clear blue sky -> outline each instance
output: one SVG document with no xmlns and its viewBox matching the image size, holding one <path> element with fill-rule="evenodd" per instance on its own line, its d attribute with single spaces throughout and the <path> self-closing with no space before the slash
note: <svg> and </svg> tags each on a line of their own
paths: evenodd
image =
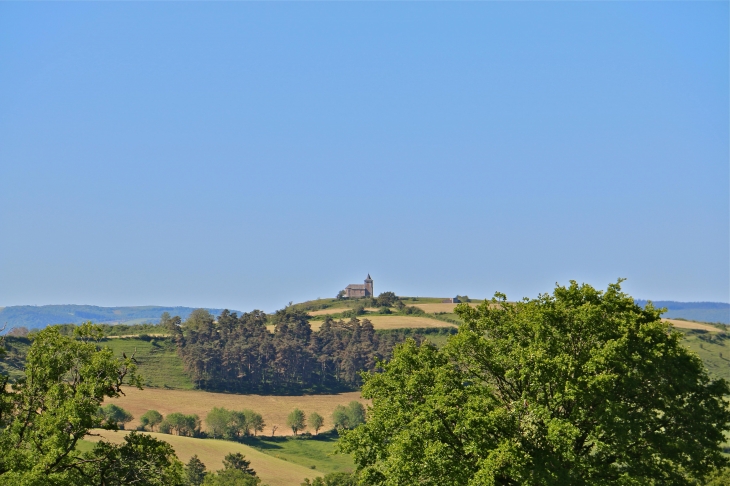
<svg viewBox="0 0 730 486">
<path fill-rule="evenodd" d="M 625 276 L 625 288 L 636 298 L 729 301 L 730 281 L 728 2 L 368 3 L 4 3 L 0 4 L 0 306 L 25 304 L 180 305 L 273 310 L 288 302 L 335 295 L 343 286 L 373 275 L 376 292 L 391 290 L 401 295 L 490 297 L 498 289 L 514 299 L 552 290 L 554 283 L 577 279 L 600 287 Z"/>
</svg>

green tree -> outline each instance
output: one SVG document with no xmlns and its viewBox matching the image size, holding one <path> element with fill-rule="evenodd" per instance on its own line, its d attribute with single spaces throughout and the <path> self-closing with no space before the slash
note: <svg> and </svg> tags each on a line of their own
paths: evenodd
<svg viewBox="0 0 730 486">
<path fill-rule="evenodd" d="M 318 477 L 312 480 L 306 479 L 300 486 L 357 486 L 359 485 L 356 474 L 341 472 L 327 473 L 324 477 Z"/>
<path fill-rule="evenodd" d="M 101 413 L 103 416 L 107 425 L 113 428 L 118 428 L 123 430 L 125 428 L 125 424 L 133 420 L 133 415 L 121 407 L 114 404 L 109 404 L 100 408 Z"/>
<path fill-rule="evenodd" d="M 111 350 L 100 346 L 103 333 L 99 327 L 86 323 L 73 329 L 73 336 L 64 336 L 54 327 L 43 329 L 36 334 L 26 357 L 24 376 L 10 387 L 6 377 L 0 377 L 0 484 L 17 485 L 119 485 L 123 484 L 182 485 L 182 466 L 169 445 L 148 436 L 129 434 L 121 445 L 98 442 L 90 452 L 82 453 L 77 450 L 78 441 L 86 436 L 91 429 L 101 427 L 104 419 L 98 411 L 105 398 L 119 397 L 123 384 L 141 385 L 132 358 L 115 358 Z"/>
<path fill-rule="evenodd" d="M 287 416 L 287 424 L 292 430 L 295 435 L 297 435 L 299 431 L 306 429 L 306 421 L 304 412 L 297 408 L 296 408 Z"/>
<path fill-rule="evenodd" d="M 244 455 L 240 453 L 230 453 L 225 456 L 223 463 L 225 469 L 232 469 L 240 471 L 252 476 L 256 476 L 256 472 L 250 467 L 250 461 L 246 459 Z"/>
<path fill-rule="evenodd" d="M 149 410 L 143 414 L 140 419 L 140 422 L 143 428 L 149 428 L 149 430 L 152 430 L 162 422 L 163 417 L 158 411 L 154 410 Z"/>
<path fill-rule="evenodd" d="M 174 412 L 166 416 L 159 426 L 159 430 L 161 433 L 174 434 L 191 437 L 198 436 L 200 432 L 200 420 L 198 416 L 194 414 L 190 415 L 186 415 L 178 412 Z"/>
<path fill-rule="evenodd" d="M 261 482 L 260 478 L 245 473 L 239 470 L 233 469 L 224 469 L 212 474 L 207 474 L 203 486 L 258 486 Z"/>
<path fill-rule="evenodd" d="M 121 446 L 104 442 L 97 443 L 92 452 L 82 455 L 83 461 L 79 469 L 84 479 L 79 478 L 82 484 L 88 484 L 110 486 L 123 486 L 135 484 L 150 486 L 184 485 L 184 471 L 182 463 L 177 459 L 174 449 L 167 443 L 156 439 L 148 435 L 132 432 L 124 437 L 124 442 Z M 76 480 L 67 484 L 79 484 Z"/>
<path fill-rule="evenodd" d="M 199 459 L 197 455 L 193 455 L 190 459 L 186 466 L 185 471 L 187 486 L 201 486 L 203 483 L 206 476 L 206 465 Z"/>
<path fill-rule="evenodd" d="M 263 432 L 266 425 L 262 415 L 251 410 L 244 410 L 243 412 L 245 415 L 246 421 L 252 431 L 254 436 L 259 432 Z"/>
<path fill-rule="evenodd" d="M 231 411 L 221 407 L 214 407 L 207 415 L 205 421 L 208 427 L 208 430 L 213 437 L 214 438 L 222 438 L 227 436 L 232 419 Z"/>
<path fill-rule="evenodd" d="M 364 423 L 365 423 L 366 414 L 365 407 L 359 401 L 353 400 L 348 404 L 347 409 L 347 413 L 349 424 L 349 428 L 354 428 Z"/>
<path fill-rule="evenodd" d="M 333 412 L 333 423 L 336 429 L 352 429 L 365 422 L 365 408 L 360 402 L 353 400 L 346 406 L 338 405 Z"/>
<path fill-rule="evenodd" d="M 337 405 L 334 410 L 332 416 L 334 426 L 337 430 L 346 429 L 350 428 L 350 424 L 349 419 L 347 407 L 341 405 Z"/>
<path fill-rule="evenodd" d="M 403 485 L 521 484 L 526 485 L 645 484 L 700 485 L 712 471 L 727 464 L 719 449 L 730 426 L 730 411 L 723 397 L 730 393 L 727 382 L 710 379 L 699 358 L 681 345 L 682 336 L 660 320 L 660 311 L 648 305 L 643 309 L 615 283 L 604 292 L 573 282 L 567 287 L 557 286 L 553 293 L 511 304 L 503 294 L 475 309 L 463 303 L 456 308 L 464 323 L 441 351 L 428 343 L 418 346 L 411 340 L 400 346 L 389 363 L 382 364 L 382 372 L 367 375 L 361 394 L 373 401 L 367 424 L 342 434 L 341 449 L 352 454 L 367 484 Z"/>
<path fill-rule="evenodd" d="M 377 297 L 376 302 L 376 307 L 389 307 L 394 305 L 398 301 L 398 297 L 392 292 L 383 292 Z"/>
<path fill-rule="evenodd" d="M 315 434 L 318 434 L 318 431 L 323 427 L 324 423 L 324 419 L 321 415 L 316 412 L 310 414 L 308 421 L 309 425 L 315 432 Z"/>
</svg>

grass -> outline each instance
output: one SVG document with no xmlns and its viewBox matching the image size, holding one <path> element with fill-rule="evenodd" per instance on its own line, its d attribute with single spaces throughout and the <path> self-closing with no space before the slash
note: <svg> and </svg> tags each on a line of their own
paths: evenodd
<svg viewBox="0 0 730 486">
<path fill-rule="evenodd" d="M 102 345 L 111 348 L 118 357 L 124 352 L 130 357 L 135 352 L 135 358 L 138 362 L 138 371 L 145 381 L 145 385 L 149 387 L 184 389 L 191 389 L 195 386 L 184 370 L 182 362 L 177 353 L 172 339 L 164 337 L 157 337 L 149 339 L 129 338 L 116 338 L 103 340 Z"/>
<path fill-rule="evenodd" d="M 683 344 L 696 353 L 702 360 L 705 366 L 713 378 L 723 378 L 730 381 L 730 335 L 722 332 L 712 333 L 703 330 L 695 329 L 684 330 L 680 329 L 685 336 Z"/>
<path fill-rule="evenodd" d="M 238 442 L 209 439 L 202 439 L 155 433 L 148 434 L 169 443 L 174 449 L 180 460 L 186 463 L 195 454 L 206 465 L 208 472 L 223 468 L 223 458 L 229 453 L 241 452 L 251 462 L 251 466 L 261 478 L 263 483 L 272 486 L 289 486 L 301 484 L 305 478 L 312 478 L 322 476 L 322 472 L 284 458 L 277 458 L 273 455 L 265 453 L 253 447 Z M 114 432 L 94 429 L 93 433 L 101 434 L 104 440 L 115 443 L 121 443 L 127 431 Z M 99 441 L 100 437 L 87 437 L 90 442 Z M 288 456 L 298 455 L 292 453 Z"/>
<path fill-rule="evenodd" d="M 335 449 L 338 438 L 336 431 L 325 432 L 321 432 L 318 436 L 296 438 L 290 437 L 250 437 L 243 440 L 244 443 L 262 452 L 324 473 L 337 472 L 350 472 L 354 470 L 354 463 L 352 457 L 347 454 L 335 454 Z"/>
<path fill-rule="evenodd" d="M 210 410 L 215 407 L 223 407 L 233 410 L 251 409 L 261 414 L 266 422 L 265 434 L 271 435 L 271 426 L 278 425 L 276 435 L 292 435 L 291 429 L 286 430 L 286 417 L 295 408 L 300 408 L 308 415 L 312 412 L 317 412 L 325 418 L 325 428 L 332 427 L 331 415 L 337 405 L 347 405 L 351 400 L 367 401 L 360 399 L 360 392 L 322 395 L 281 396 L 247 395 L 208 392 L 196 390 L 169 390 L 154 388 L 139 390 L 135 388 L 125 387 L 124 391 L 126 395 L 121 397 L 108 400 L 104 403 L 114 403 L 129 411 L 135 418 L 126 428 L 133 429 L 139 425 L 139 419 L 147 410 L 154 409 L 164 415 L 174 412 L 180 412 L 186 414 L 197 414 L 203 421 Z"/>
</svg>

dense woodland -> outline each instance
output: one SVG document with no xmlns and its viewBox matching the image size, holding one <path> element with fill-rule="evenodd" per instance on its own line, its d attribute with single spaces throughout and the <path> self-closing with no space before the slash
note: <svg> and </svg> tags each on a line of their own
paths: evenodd
<svg viewBox="0 0 730 486">
<path fill-rule="evenodd" d="M 199 388 L 237 392 L 263 392 L 294 393 L 304 391 L 327 391 L 353 389 L 361 384 L 360 371 L 373 371 L 378 360 L 390 358 L 395 345 L 410 337 L 422 342 L 426 329 L 415 333 L 404 330 L 397 332 L 376 332 L 369 320 L 352 318 L 348 321 L 326 319 L 318 331 L 312 331 L 307 314 L 300 310 L 284 309 L 269 317 L 259 310 L 239 315 L 224 310 L 216 319 L 204 309 L 196 310 L 181 326 L 176 324 L 177 319 L 173 318 L 168 322 L 174 333 L 180 355 L 188 371 Z M 438 333 L 451 330 L 433 330 Z"/>
</svg>

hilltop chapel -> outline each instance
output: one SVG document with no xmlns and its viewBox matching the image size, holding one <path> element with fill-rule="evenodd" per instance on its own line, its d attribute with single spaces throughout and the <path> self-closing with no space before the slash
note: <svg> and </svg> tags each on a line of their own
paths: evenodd
<svg viewBox="0 0 730 486">
<path fill-rule="evenodd" d="M 344 296 L 348 298 L 370 297 L 374 297 L 373 288 L 373 281 L 369 274 L 368 274 L 366 279 L 364 280 L 364 284 L 351 284 L 347 286 L 344 290 Z"/>
</svg>

